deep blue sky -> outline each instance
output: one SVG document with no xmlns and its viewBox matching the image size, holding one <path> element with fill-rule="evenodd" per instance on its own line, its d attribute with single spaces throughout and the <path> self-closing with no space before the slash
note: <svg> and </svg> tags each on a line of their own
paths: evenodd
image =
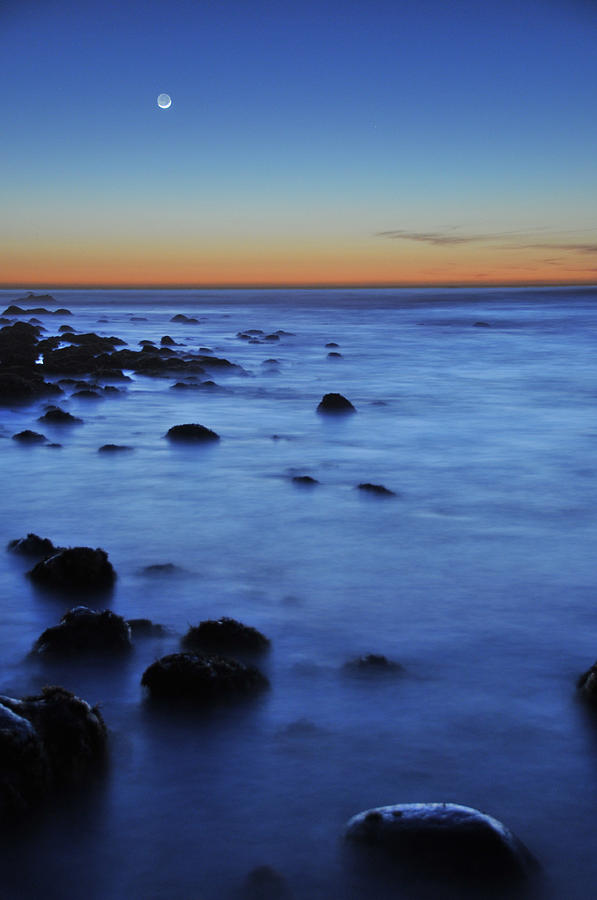
<svg viewBox="0 0 597 900">
<path fill-rule="evenodd" d="M 56 2 L 52 0 L 11 0 L 0 7 L 0 65 L 5 102 L 2 111 L 0 261 L 2 281 L 111 280 L 171 281 L 234 280 L 301 280 L 382 280 L 458 280 L 476 275 L 537 278 L 541 269 L 556 278 L 597 278 L 597 173 L 597 4 L 580 0 L 505 0 L 501 3 L 434 0 L 379 2 L 162 2 Z M 173 96 L 172 108 L 160 111 L 155 100 L 162 90 Z"/>
</svg>

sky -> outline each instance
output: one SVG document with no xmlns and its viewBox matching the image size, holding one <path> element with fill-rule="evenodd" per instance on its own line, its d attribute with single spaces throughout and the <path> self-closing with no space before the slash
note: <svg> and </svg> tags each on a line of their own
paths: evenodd
<svg viewBox="0 0 597 900">
<path fill-rule="evenodd" d="M 597 282 L 597 0 L 245 0 L 0 0 L 0 70 L 3 100 L 0 124 L 0 286 L 25 288 L 63 286 L 362 285 Z M 169 109 L 158 108 L 157 96 L 164 91 L 173 99 Z"/>
</svg>

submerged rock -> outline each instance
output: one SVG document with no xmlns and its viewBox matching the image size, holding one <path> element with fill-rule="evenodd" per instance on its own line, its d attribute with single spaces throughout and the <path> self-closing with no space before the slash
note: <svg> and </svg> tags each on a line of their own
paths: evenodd
<svg viewBox="0 0 597 900">
<path fill-rule="evenodd" d="M 159 564 L 153 564 L 146 566 L 142 569 L 142 574 L 155 575 L 173 574 L 181 570 L 173 563 L 161 563 Z"/>
<path fill-rule="evenodd" d="M 361 483 L 358 485 L 358 489 L 366 492 L 382 496 L 396 496 L 395 492 L 389 489 L 384 486 L 370 483 Z"/>
<path fill-rule="evenodd" d="M 41 561 L 28 573 L 32 580 L 45 587 L 66 590 L 94 590 L 105 589 L 111 586 L 115 580 L 116 574 L 108 558 L 108 554 L 100 548 L 94 549 L 87 547 L 75 547 L 60 550 L 51 556 Z"/>
<path fill-rule="evenodd" d="M 15 539 L 11 540 L 7 545 L 7 549 L 12 552 L 22 555 L 34 557 L 46 557 L 57 552 L 60 548 L 55 547 L 52 541 L 47 538 L 42 538 L 33 533 L 28 533 L 25 538 Z"/>
<path fill-rule="evenodd" d="M 39 444 L 47 442 L 47 438 L 43 434 L 29 430 L 24 430 L 24 431 L 17 433 L 12 436 L 12 439 L 23 444 Z"/>
<path fill-rule="evenodd" d="M 293 483 L 303 486 L 313 486 L 319 484 L 319 481 L 311 476 L 308 475 L 292 476 Z"/>
<path fill-rule="evenodd" d="M 285 880 L 281 875 L 268 865 L 262 865 L 255 868 L 247 875 L 242 896 L 243 900 L 291 900 L 292 895 Z"/>
<path fill-rule="evenodd" d="M 55 789 L 79 782 L 104 758 L 107 739 L 107 731 L 99 710 L 63 688 L 54 686 L 44 688 L 40 694 L 19 700 L 0 695 L 0 756 L 2 763 L 0 770 L 0 816 L 5 823 L 39 804 Z"/>
<path fill-rule="evenodd" d="M 33 652 L 40 655 L 73 656 L 90 653 L 111 654 L 118 654 L 132 650 L 131 631 L 128 623 L 120 616 L 109 610 L 97 611 L 79 605 L 66 613 L 57 625 L 46 629 L 34 644 Z"/>
<path fill-rule="evenodd" d="M 432 877 L 459 876 L 468 879 L 508 879 L 520 877 L 529 873 L 534 865 L 533 857 L 521 841 L 499 821 L 475 809 L 452 803 L 411 803 L 380 807 L 359 813 L 347 823 L 345 834 L 348 839 L 387 850 L 393 859 Z"/>
<path fill-rule="evenodd" d="M 129 451 L 133 451 L 133 447 L 126 445 L 106 444 L 101 446 L 98 450 L 98 452 L 103 453 L 117 453 Z"/>
<path fill-rule="evenodd" d="M 338 393 L 328 393 L 324 395 L 317 408 L 318 413 L 352 413 L 357 411 L 352 403 L 345 397 Z"/>
<path fill-rule="evenodd" d="M 208 428 L 199 424 L 184 424 L 171 427 L 168 431 L 166 437 L 173 441 L 195 442 L 216 441 L 220 439 L 219 435 L 215 432 Z"/>
<path fill-rule="evenodd" d="M 403 667 L 398 663 L 387 659 L 386 655 L 376 654 L 367 654 L 345 663 L 344 669 L 349 672 L 360 674 L 397 673 L 403 671 Z"/>
<path fill-rule="evenodd" d="M 269 639 L 253 627 L 244 624 L 232 618 L 222 617 L 217 620 L 204 620 L 197 626 L 191 627 L 181 641 L 183 647 L 187 649 L 201 648 L 218 651 L 229 652 L 256 652 L 266 650 L 270 643 Z"/>
<path fill-rule="evenodd" d="M 343 358 L 341 353 L 336 351 L 332 351 L 327 354 L 328 359 L 329 358 Z"/>
<path fill-rule="evenodd" d="M 247 666 L 236 660 L 214 655 L 204 655 L 188 652 L 171 654 L 161 658 L 148 667 L 143 674 L 141 682 L 154 698 L 187 699 L 208 702 L 255 691 L 267 686 L 267 680 L 255 667 Z"/>
</svg>

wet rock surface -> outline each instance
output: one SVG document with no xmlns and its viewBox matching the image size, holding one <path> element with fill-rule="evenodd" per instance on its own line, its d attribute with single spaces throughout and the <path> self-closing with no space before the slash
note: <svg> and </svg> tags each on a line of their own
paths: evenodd
<svg viewBox="0 0 597 900">
<path fill-rule="evenodd" d="M 590 668 L 581 675 L 577 682 L 577 686 L 583 699 L 587 701 L 591 704 L 597 706 L 597 661 Z"/>
<path fill-rule="evenodd" d="M 348 673 L 369 675 L 386 674 L 396 674 L 403 671 L 402 665 L 396 662 L 389 660 L 385 655 L 379 654 L 367 654 L 346 662 L 344 668 Z"/>
<path fill-rule="evenodd" d="M 189 442 L 205 442 L 216 441 L 221 438 L 217 433 L 202 425 L 193 423 L 191 424 L 184 424 L 171 427 L 168 431 L 166 436 L 170 441 Z"/>
<path fill-rule="evenodd" d="M 532 855 L 520 840 L 499 821 L 475 809 L 452 803 L 411 803 L 380 807 L 362 812 L 353 817 L 346 825 L 345 836 L 350 840 L 364 845 L 383 849 L 399 864 L 433 878 L 451 876 L 468 880 L 508 880 L 520 878 L 530 873 L 535 865 Z"/>
<path fill-rule="evenodd" d="M 374 484 L 367 482 L 358 484 L 358 489 L 366 493 L 382 496 L 396 496 L 395 492 L 382 485 Z"/>
<path fill-rule="evenodd" d="M 58 552 L 59 548 L 55 547 L 52 541 L 47 538 L 42 538 L 34 533 L 28 533 L 25 538 L 13 539 L 8 543 L 7 548 L 10 551 L 22 555 L 33 557 L 46 557 Z"/>
<path fill-rule="evenodd" d="M 77 656 L 89 654 L 116 655 L 127 652 L 132 649 L 131 630 L 128 623 L 120 616 L 109 610 L 98 611 L 82 606 L 72 609 L 63 616 L 59 624 L 46 629 L 36 641 L 33 648 L 33 653 L 44 656 Z"/>
<path fill-rule="evenodd" d="M 324 395 L 317 408 L 318 413 L 354 413 L 356 410 L 352 403 L 345 397 L 341 394 L 337 393 L 328 393 Z"/>
<path fill-rule="evenodd" d="M 181 641 L 182 646 L 186 649 L 203 649 L 221 652 L 257 652 L 266 650 L 270 644 L 269 639 L 252 626 L 248 626 L 232 618 L 225 617 L 215 620 L 204 620 L 197 626 L 191 627 Z"/>
<path fill-rule="evenodd" d="M 35 444 L 42 444 L 47 442 L 46 436 L 38 432 L 30 430 L 24 430 L 13 435 L 12 439 L 22 444 L 26 444 L 30 445 Z"/>
<path fill-rule="evenodd" d="M 302 486 L 310 487 L 319 484 L 319 481 L 311 476 L 307 475 L 297 475 L 292 477 L 292 482 L 297 485 Z"/>
<path fill-rule="evenodd" d="M 155 623 L 146 618 L 134 618 L 127 621 L 129 627 L 133 638 L 158 637 L 163 636 L 167 633 L 163 625 Z"/>
<path fill-rule="evenodd" d="M 32 580 L 42 586 L 53 589 L 90 591 L 107 589 L 112 586 L 116 578 L 116 574 L 108 558 L 108 554 L 100 548 L 94 549 L 87 547 L 64 548 L 36 564 L 29 574 Z"/>
<path fill-rule="evenodd" d="M 146 687 L 153 698 L 191 700 L 208 703 L 254 692 L 267 686 L 267 680 L 255 667 L 247 666 L 236 660 L 217 655 L 184 652 L 167 655 L 158 660 L 146 669 L 142 677 L 141 684 Z"/>
<path fill-rule="evenodd" d="M 80 424 L 83 420 L 75 416 L 68 412 L 63 410 L 58 407 L 51 407 L 45 414 L 38 418 L 38 421 L 53 424 L 57 424 L 61 425 L 68 424 Z"/>
<path fill-rule="evenodd" d="M 97 449 L 99 453 L 110 454 L 118 454 L 123 452 L 132 451 L 133 447 L 126 445 L 106 444 Z"/>
<path fill-rule="evenodd" d="M 79 783 L 104 759 L 107 739 L 107 731 L 99 710 L 62 687 L 45 687 L 40 694 L 26 697 L 20 700 L 0 695 L 0 757 L 2 764 L 0 771 L 0 814 L 4 825 L 43 802 L 55 789 Z"/>
</svg>

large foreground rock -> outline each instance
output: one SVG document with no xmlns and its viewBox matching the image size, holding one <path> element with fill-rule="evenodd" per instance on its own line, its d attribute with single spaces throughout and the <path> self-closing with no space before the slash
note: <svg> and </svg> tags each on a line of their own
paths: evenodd
<svg viewBox="0 0 597 900">
<path fill-rule="evenodd" d="M 37 805 L 55 789 L 81 781 L 104 756 L 107 736 L 106 728 L 99 710 L 61 687 L 45 687 L 40 694 L 19 700 L 0 695 L 0 810 L 0 819 L 5 822 Z"/>
<path fill-rule="evenodd" d="M 205 702 L 215 701 L 253 692 L 267 685 L 267 679 L 254 667 L 245 665 L 239 661 L 216 655 L 204 655 L 188 652 L 170 654 L 156 661 L 145 670 L 141 682 L 154 698 L 189 699 Z"/>
<path fill-rule="evenodd" d="M 432 876 L 456 875 L 476 879 L 487 879 L 490 885 L 493 880 L 516 878 L 528 874 L 535 865 L 533 857 L 521 841 L 499 821 L 473 808 L 451 803 L 413 803 L 381 807 L 362 812 L 350 819 L 345 832 L 348 839 L 384 849 L 395 860 Z"/>
<path fill-rule="evenodd" d="M 100 548 L 94 549 L 87 547 L 75 547 L 61 550 L 36 564 L 29 574 L 33 581 L 48 588 L 67 590 L 98 590 L 105 589 L 111 586 L 115 580 L 116 574 L 108 558 L 108 554 Z"/>
<path fill-rule="evenodd" d="M 72 609 L 63 616 L 59 624 L 46 629 L 35 643 L 33 649 L 34 653 L 44 656 L 78 656 L 88 654 L 116 655 L 125 653 L 132 649 L 131 628 L 124 618 L 109 610 L 96 611 L 80 605 Z"/>
</svg>

